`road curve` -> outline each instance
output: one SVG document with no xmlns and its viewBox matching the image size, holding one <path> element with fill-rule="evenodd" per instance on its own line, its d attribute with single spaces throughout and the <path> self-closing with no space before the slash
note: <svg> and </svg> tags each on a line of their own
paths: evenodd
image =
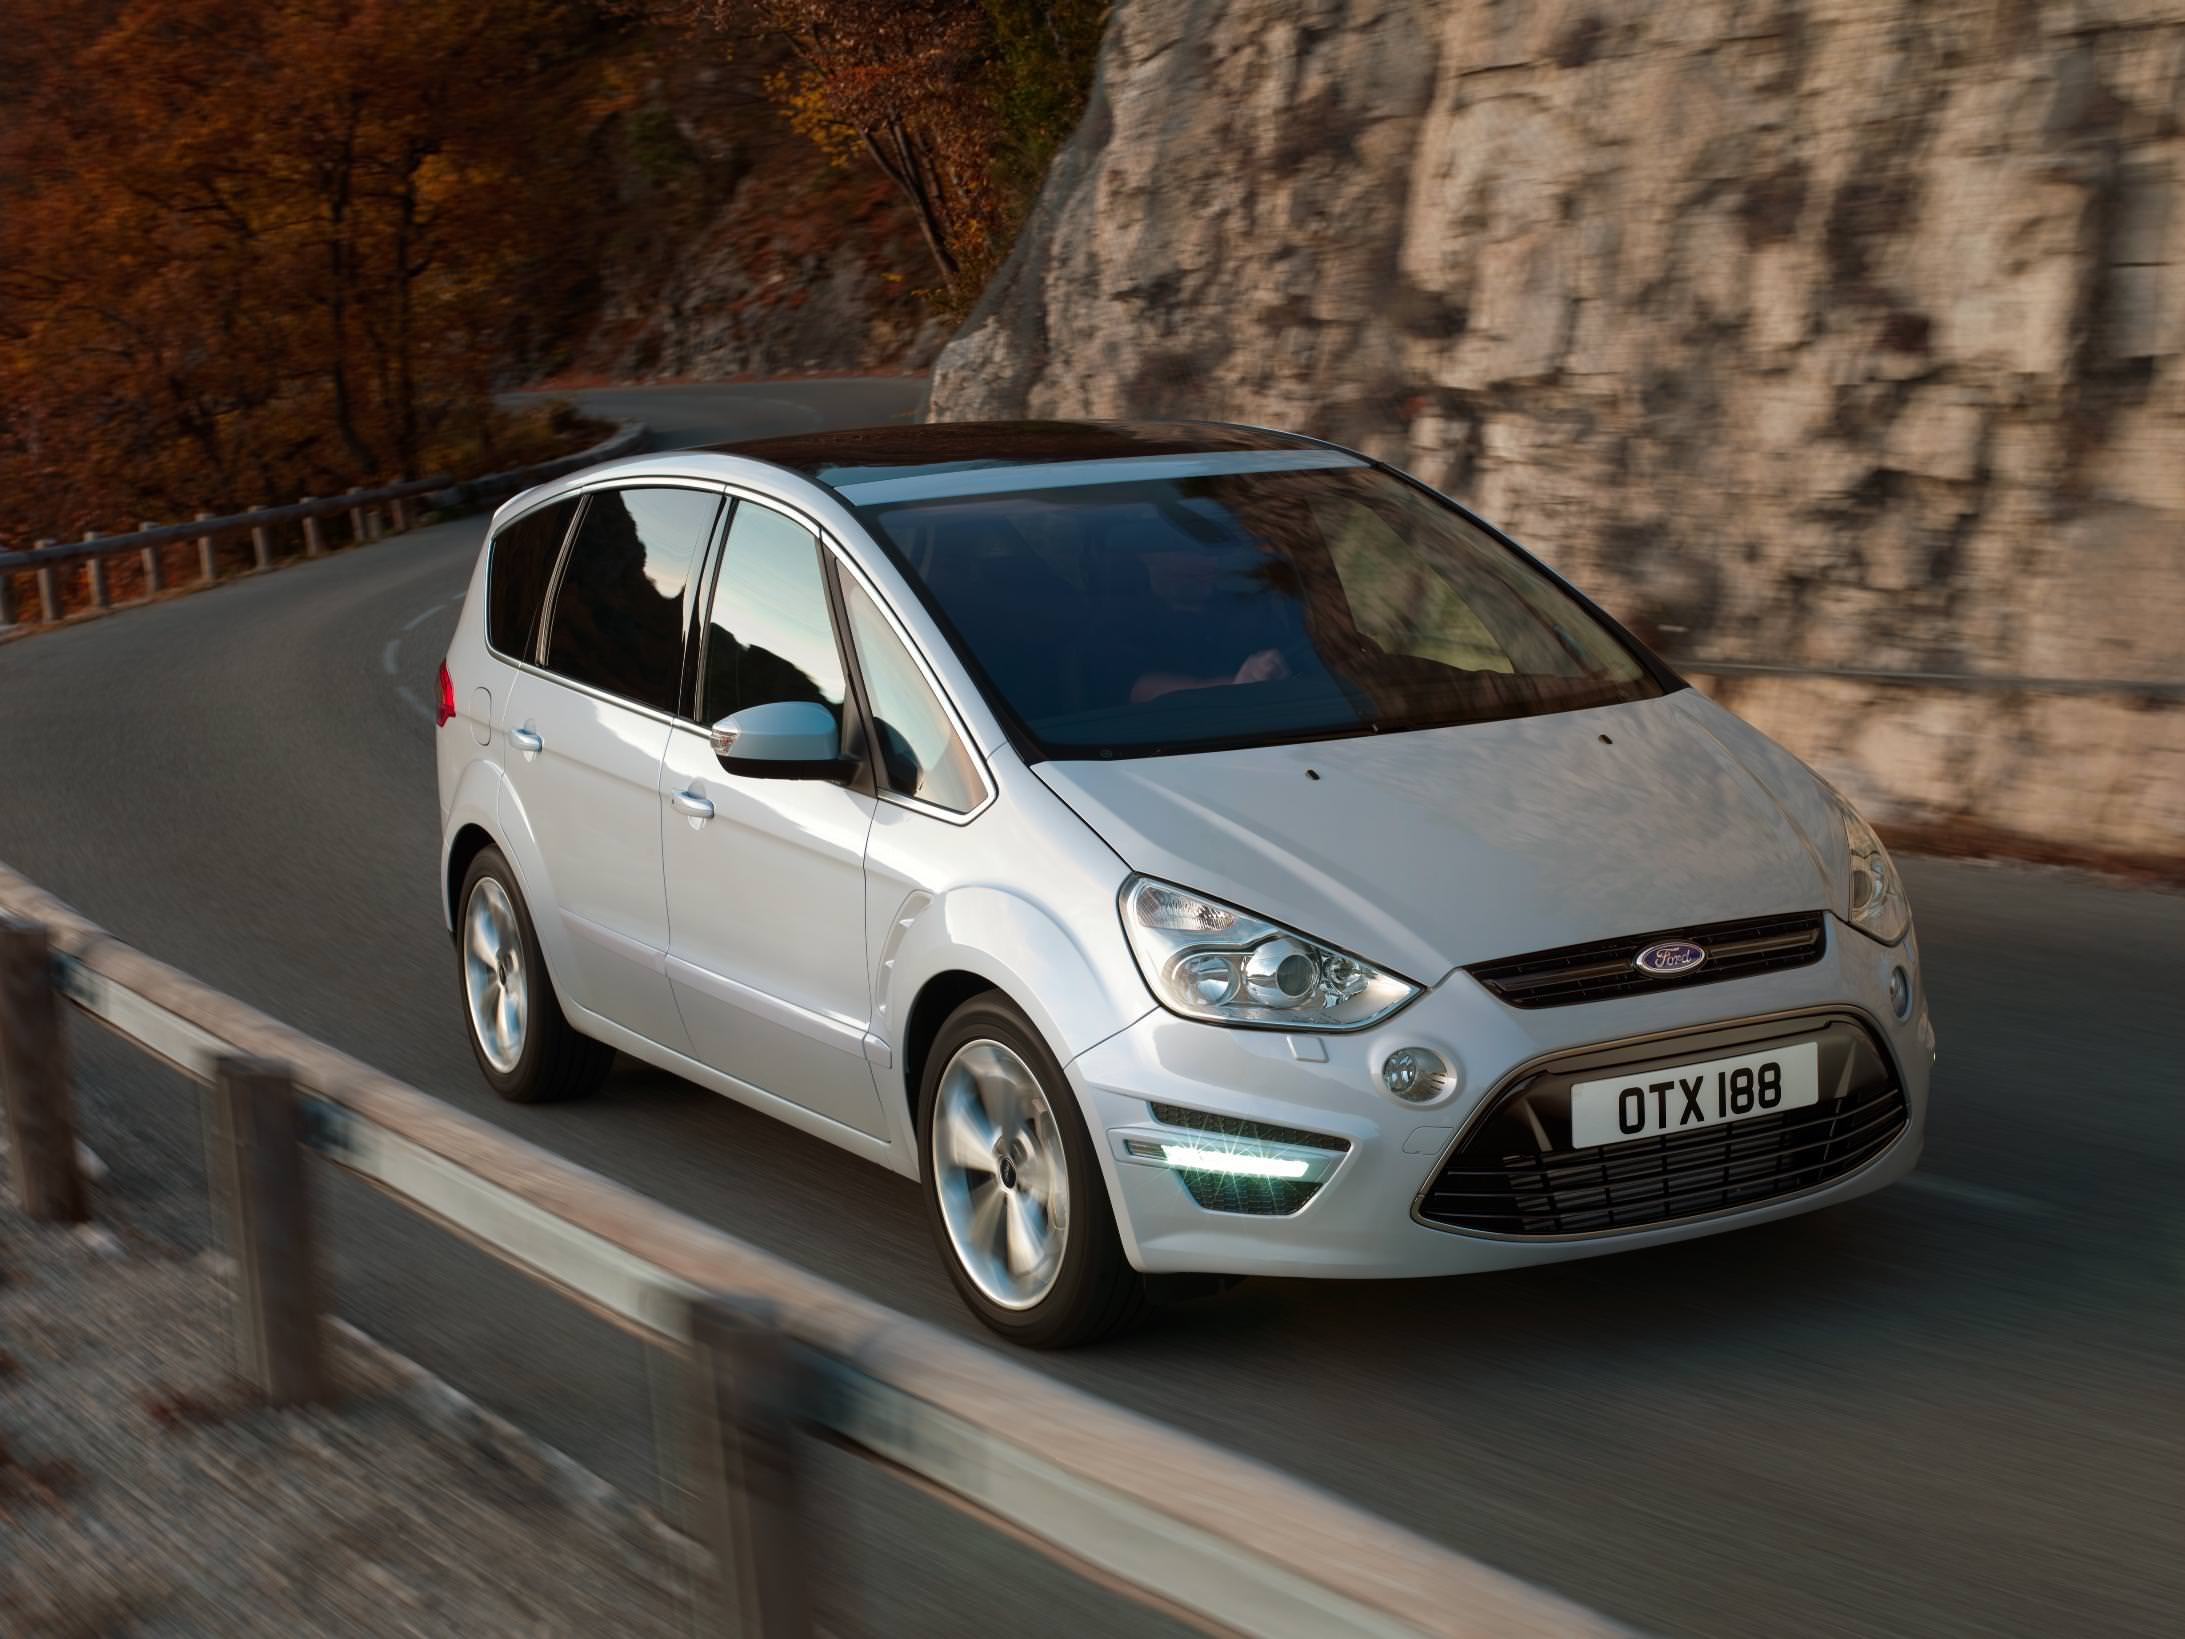
<svg viewBox="0 0 2185 1639">
<path fill-rule="evenodd" d="M 1113 1346 L 1035 1363 L 1093 1391 L 1294 1470 L 1433 1537 L 1646 1628 L 1687 1633 L 2157 1633 L 2185 1603 L 2180 1277 L 2184 1271 L 2185 897 L 2050 872 L 1913 860 L 1908 867 L 1942 1048 L 1926 1169 L 1908 1185 L 1833 1211 L 1714 1240 L 1555 1268 L 1418 1284 L 1251 1283 Z M 433 1093 L 915 1315 L 975 1335 L 939 1268 L 912 1186 L 727 1101 L 626 1061 L 598 1100 L 536 1110 L 499 1104 L 471 1064 L 437 905 L 429 687 L 482 532 L 473 518 L 0 648 L 0 856 L 132 942 Z M 650 1424 L 637 1349 L 360 1192 L 331 1200 L 343 1311 L 614 1477 L 645 1484 Z M 77 1029 L 86 1122 L 134 1224 L 188 1245 L 204 1237 L 196 1113 L 172 1077 Z M 598 414 L 644 416 L 673 444 L 914 415 L 919 385 L 883 379 L 577 393 Z"/>
</svg>

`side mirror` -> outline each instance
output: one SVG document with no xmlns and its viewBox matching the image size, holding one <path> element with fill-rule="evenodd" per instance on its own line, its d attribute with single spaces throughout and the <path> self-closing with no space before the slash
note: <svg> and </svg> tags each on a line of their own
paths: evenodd
<svg viewBox="0 0 2185 1639">
<path fill-rule="evenodd" d="M 833 711 L 814 701 L 782 701 L 747 707 L 714 724 L 708 733 L 712 748 L 724 772 L 754 778 L 845 781 L 855 772 L 855 760 L 841 755 L 841 729 Z"/>
</svg>

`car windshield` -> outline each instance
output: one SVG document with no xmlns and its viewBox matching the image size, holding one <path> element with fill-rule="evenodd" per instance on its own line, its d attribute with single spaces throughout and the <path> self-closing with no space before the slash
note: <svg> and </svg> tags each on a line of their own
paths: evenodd
<svg viewBox="0 0 2185 1639">
<path fill-rule="evenodd" d="M 1423 728 L 1560 711 L 1657 695 L 1662 688 L 1632 651 L 1556 582 L 1462 513 L 1394 475 L 1359 463 L 1310 470 L 1239 472 L 921 499 L 865 506 L 859 512 L 921 591 L 991 693 L 1048 757 L 1144 755 Z"/>
</svg>

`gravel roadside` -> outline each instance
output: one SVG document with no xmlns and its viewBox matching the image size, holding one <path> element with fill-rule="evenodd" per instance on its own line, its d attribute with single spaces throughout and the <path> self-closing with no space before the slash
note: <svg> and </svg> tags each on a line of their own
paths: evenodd
<svg viewBox="0 0 2185 1639">
<path fill-rule="evenodd" d="M 85 1635 L 512 1634 L 688 1632 L 689 1564 L 650 1516 L 576 1493 L 549 1456 L 482 1421 L 473 1428 L 423 1409 L 413 1373 L 353 1333 L 333 1338 L 342 1398 L 333 1409 L 275 1410 L 256 1404 L 233 1375 L 229 1293 L 219 1266 L 113 1230 L 71 1231 L 31 1224 L 8 1202 L 0 1203 L 0 1633 L 32 1639 Z"/>
</svg>

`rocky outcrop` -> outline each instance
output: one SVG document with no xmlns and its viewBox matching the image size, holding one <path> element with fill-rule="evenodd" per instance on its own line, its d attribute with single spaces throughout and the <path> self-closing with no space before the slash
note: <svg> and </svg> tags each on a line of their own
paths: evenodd
<svg viewBox="0 0 2185 1639">
<path fill-rule="evenodd" d="M 1297 426 L 1399 461 L 1503 524 L 1677 657 L 1797 668 L 2152 684 L 2185 679 L 2185 12 L 2176 0 L 1997 0 L 1943 7 L 1903 0 L 1230 0 L 1123 0 L 1108 33 L 1094 103 L 1007 270 L 940 361 L 935 414 L 1203 415 Z M 2076 692 L 1770 678 L 1719 682 L 1732 703 L 1899 823 L 1967 821 L 2138 853 L 2185 854 L 2185 706 L 2158 689 Z"/>
</svg>

